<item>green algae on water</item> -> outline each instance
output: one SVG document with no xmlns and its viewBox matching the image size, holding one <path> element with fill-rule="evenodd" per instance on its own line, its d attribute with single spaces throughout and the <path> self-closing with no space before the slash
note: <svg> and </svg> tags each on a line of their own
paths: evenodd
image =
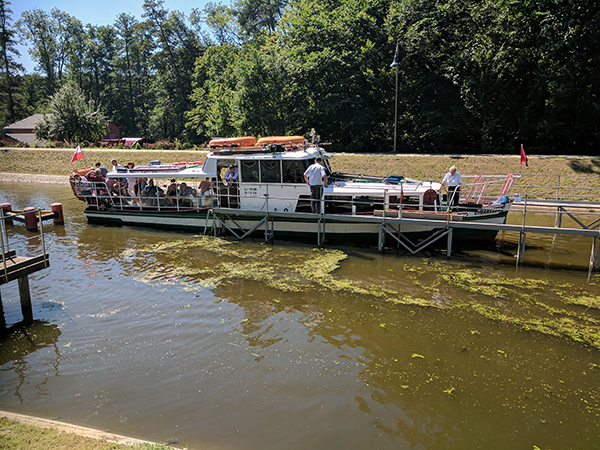
<svg viewBox="0 0 600 450">
<path fill-rule="evenodd" d="M 202 289 L 218 287 L 241 281 L 253 281 L 282 292 L 303 292 L 311 290 L 353 296 L 358 299 L 377 300 L 379 305 L 425 307 L 460 313 L 469 311 L 493 321 L 505 323 L 527 332 L 534 332 L 566 339 L 600 349 L 600 297 L 594 292 L 597 276 L 588 286 L 576 287 L 569 284 L 558 285 L 547 279 L 526 279 L 515 276 L 508 276 L 480 267 L 476 268 L 452 265 L 429 259 L 413 264 L 407 262 L 389 274 L 389 283 L 374 282 L 366 278 L 346 277 L 338 270 L 349 255 L 338 249 L 320 249 L 294 246 L 286 247 L 272 247 L 262 244 L 249 245 L 212 236 L 197 236 L 193 238 L 180 239 L 125 251 L 122 255 L 144 265 L 135 276 L 146 282 L 179 283 L 183 289 Z"/>
</svg>

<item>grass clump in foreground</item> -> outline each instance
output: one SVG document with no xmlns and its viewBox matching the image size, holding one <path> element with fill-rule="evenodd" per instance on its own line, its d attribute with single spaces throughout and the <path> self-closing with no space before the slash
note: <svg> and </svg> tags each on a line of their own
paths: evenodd
<svg viewBox="0 0 600 450">
<path fill-rule="evenodd" d="M 55 450 L 133 450 L 173 450 L 173 447 L 149 444 L 136 444 L 132 445 L 120 444 L 91 438 L 72 433 L 56 430 L 58 429 L 34 426 L 7 419 L 6 417 L 0 417 L 0 449 L 5 450 L 30 450 L 34 449 Z"/>
</svg>

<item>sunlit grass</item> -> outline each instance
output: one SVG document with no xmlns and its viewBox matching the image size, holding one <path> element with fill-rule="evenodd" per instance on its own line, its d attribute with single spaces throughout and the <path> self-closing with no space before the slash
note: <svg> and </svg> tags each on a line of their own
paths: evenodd
<svg viewBox="0 0 600 450">
<path fill-rule="evenodd" d="M 172 450 L 172 447 L 159 445 L 145 444 L 126 445 L 82 436 L 77 434 L 59 431 L 53 428 L 44 428 L 30 425 L 11 420 L 4 417 L 0 417 L 0 448 L 4 450 L 29 450 L 34 449 L 57 450 L 71 450 L 75 449 L 98 450 Z"/>
<path fill-rule="evenodd" d="M 451 165 L 455 165 L 464 176 L 484 174 L 488 176 L 522 173 L 522 178 L 514 182 L 512 192 L 554 198 L 558 194 L 563 197 L 576 198 L 600 198 L 600 158 L 574 158 L 529 156 L 529 167 L 521 166 L 519 154 L 512 156 L 463 156 L 441 155 L 396 155 L 350 154 L 340 153 L 333 156 L 331 163 L 334 171 L 359 175 L 383 176 L 391 174 L 396 174 L 423 180 L 440 180 Z M 64 175 L 69 174 L 69 164 L 73 153 L 73 149 L 30 149 L 6 148 L 0 151 L 0 165 L 2 172 L 13 173 Z M 206 155 L 205 151 L 151 151 L 83 149 L 84 159 L 76 161 L 72 167 L 76 168 L 90 166 L 98 162 L 110 168 L 110 160 L 115 158 L 122 164 L 130 160 L 138 164 L 146 164 L 150 161 L 159 160 L 163 162 L 186 161 L 203 161 Z"/>
</svg>

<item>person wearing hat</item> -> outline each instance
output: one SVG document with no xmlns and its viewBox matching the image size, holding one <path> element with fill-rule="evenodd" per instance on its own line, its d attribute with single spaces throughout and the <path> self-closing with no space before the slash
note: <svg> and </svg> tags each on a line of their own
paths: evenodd
<svg viewBox="0 0 600 450">
<path fill-rule="evenodd" d="M 310 165 L 304 173 L 304 178 L 306 182 L 310 187 L 311 193 L 311 209 L 313 214 L 319 214 L 321 202 L 323 195 L 323 188 L 327 186 L 327 176 L 325 170 L 321 164 L 321 157 L 317 157 L 312 165 Z"/>
</svg>

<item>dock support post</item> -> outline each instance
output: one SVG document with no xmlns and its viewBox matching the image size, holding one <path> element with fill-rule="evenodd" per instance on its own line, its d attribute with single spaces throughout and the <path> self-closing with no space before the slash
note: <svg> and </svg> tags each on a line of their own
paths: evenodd
<svg viewBox="0 0 600 450">
<path fill-rule="evenodd" d="M 520 233 L 519 240 L 517 256 L 517 265 L 524 262 L 524 255 L 526 240 L 526 233 L 522 231 Z"/>
<path fill-rule="evenodd" d="M 555 228 L 559 228 L 562 227 L 562 222 L 563 208 L 560 206 L 558 206 L 557 209 L 555 221 Z"/>
<path fill-rule="evenodd" d="M 325 224 L 323 220 L 322 221 L 322 216 L 320 213 L 317 223 L 317 234 L 318 246 L 320 247 L 324 244 L 325 240 Z"/>
<path fill-rule="evenodd" d="M 448 231 L 447 244 L 447 258 L 450 258 L 451 256 L 452 251 L 452 247 L 453 229 L 451 228 L 450 227 Z"/>
<path fill-rule="evenodd" d="M 29 285 L 28 276 L 25 276 L 18 278 L 19 291 L 21 303 L 21 308 L 23 317 L 23 321 L 25 324 L 29 324 L 33 323 L 33 316 L 31 300 Z"/>
<path fill-rule="evenodd" d="M 589 266 L 589 276 L 594 269 L 600 269 L 600 245 L 597 245 L 599 237 L 594 237 L 592 241 L 592 245 Z"/>
<path fill-rule="evenodd" d="M 0 336 L 4 335 L 5 334 L 7 329 L 5 317 L 4 314 L 1 293 L 0 294 Z"/>
</svg>

